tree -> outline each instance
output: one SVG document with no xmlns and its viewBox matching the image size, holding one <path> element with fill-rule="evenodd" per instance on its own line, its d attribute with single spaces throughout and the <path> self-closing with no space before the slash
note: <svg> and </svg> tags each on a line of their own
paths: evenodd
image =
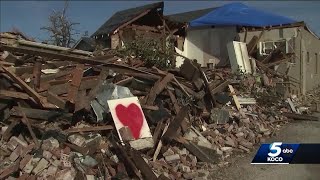
<svg viewBox="0 0 320 180">
<path fill-rule="evenodd" d="M 48 31 L 50 35 L 50 39 L 47 41 L 50 43 L 59 46 L 65 47 L 69 47 L 77 41 L 73 38 L 75 34 L 79 34 L 74 27 L 79 24 L 71 21 L 66 14 L 68 9 L 68 1 L 65 1 L 65 4 L 63 10 L 57 11 L 53 10 L 49 17 L 48 18 L 49 24 L 50 25 L 39 28 L 42 30 Z"/>
</svg>

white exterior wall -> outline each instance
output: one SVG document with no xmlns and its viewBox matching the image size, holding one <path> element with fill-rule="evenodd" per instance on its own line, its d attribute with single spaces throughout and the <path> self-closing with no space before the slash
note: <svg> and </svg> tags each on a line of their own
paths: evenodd
<svg viewBox="0 0 320 180">
<path fill-rule="evenodd" d="M 228 58 L 227 45 L 228 43 L 233 41 L 238 35 L 236 31 L 236 27 L 221 27 L 213 28 L 207 27 L 205 28 L 191 28 L 187 30 L 184 45 L 184 50 L 181 54 L 191 59 L 195 59 L 203 66 L 207 66 L 207 63 L 214 63 L 215 59 L 219 59 L 220 61 L 219 65 L 222 65 L 226 63 Z M 177 66 L 181 63 L 182 59 L 177 57 Z"/>
</svg>

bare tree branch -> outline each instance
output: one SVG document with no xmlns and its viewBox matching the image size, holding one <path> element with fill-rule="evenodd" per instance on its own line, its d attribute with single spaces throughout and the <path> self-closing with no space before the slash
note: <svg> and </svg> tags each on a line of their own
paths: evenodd
<svg viewBox="0 0 320 180">
<path fill-rule="evenodd" d="M 59 11 L 53 10 L 48 18 L 49 24 L 50 25 L 42 27 L 39 29 L 47 31 L 50 35 L 50 40 L 47 40 L 50 42 L 55 45 L 65 47 L 69 47 L 74 43 L 77 41 L 72 37 L 77 34 L 79 33 L 76 33 L 76 29 L 74 27 L 80 23 L 71 22 L 67 15 L 67 12 L 69 5 L 68 1 L 65 1 L 64 7 L 63 9 Z"/>
</svg>

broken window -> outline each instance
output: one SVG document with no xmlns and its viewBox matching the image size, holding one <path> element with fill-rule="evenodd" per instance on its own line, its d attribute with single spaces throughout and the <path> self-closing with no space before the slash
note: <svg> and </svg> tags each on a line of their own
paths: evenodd
<svg viewBox="0 0 320 180">
<path fill-rule="evenodd" d="M 260 56 L 261 55 L 269 55 L 274 49 L 279 48 L 282 52 L 287 53 L 288 53 L 288 43 L 286 39 L 282 39 L 284 40 L 274 41 L 270 41 L 260 42 L 259 47 Z"/>
</svg>

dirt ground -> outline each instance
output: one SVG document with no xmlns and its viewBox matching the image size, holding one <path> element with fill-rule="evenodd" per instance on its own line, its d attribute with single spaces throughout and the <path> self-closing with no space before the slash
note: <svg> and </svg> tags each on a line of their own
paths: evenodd
<svg viewBox="0 0 320 180">
<path fill-rule="evenodd" d="M 320 164 L 301 164 L 279 165 L 252 165 L 250 164 L 257 150 L 256 148 L 254 151 L 241 157 L 235 157 L 229 161 L 232 161 L 231 166 L 225 168 L 221 168 L 217 172 L 213 172 L 213 173 L 210 179 L 225 180 L 279 180 L 320 180 Z M 277 136 L 269 139 L 266 141 L 269 143 L 276 141 L 284 142 L 289 143 L 320 143 L 320 121 L 313 122 L 307 121 L 295 121 L 284 126 L 279 132 Z M 316 114 L 320 119 L 320 114 Z"/>
</svg>

